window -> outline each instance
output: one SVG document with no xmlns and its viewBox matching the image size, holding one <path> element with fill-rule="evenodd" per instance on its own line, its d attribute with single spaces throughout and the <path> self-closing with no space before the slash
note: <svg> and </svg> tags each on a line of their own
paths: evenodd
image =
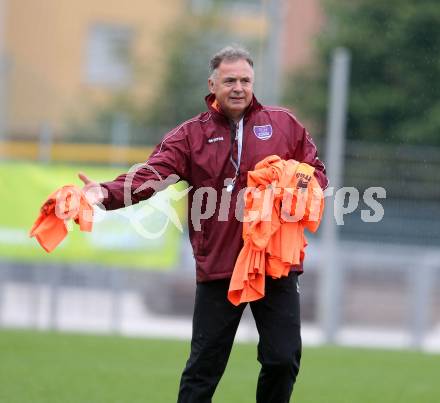
<svg viewBox="0 0 440 403">
<path fill-rule="evenodd" d="M 191 8 L 195 14 L 203 14 L 208 12 L 214 8 L 221 8 L 225 12 L 234 12 L 246 14 L 249 13 L 260 13 L 262 5 L 262 0 L 195 0 L 190 0 Z"/>
<path fill-rule="evenodd" d="M 132 79 L 131 51 L 133 35 L 132 30 L 128 27 L 104 24 L 95 24 L 89 30 L 87 41 L 85 74 L 87 83 L 97 85 L 123 87 L 129 85 Z"/>
</svg>

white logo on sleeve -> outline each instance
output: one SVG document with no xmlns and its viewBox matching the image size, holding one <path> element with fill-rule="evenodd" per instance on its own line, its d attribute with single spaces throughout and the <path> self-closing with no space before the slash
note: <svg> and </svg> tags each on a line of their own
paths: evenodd
<svg viewBox="0 0 440 403">
<path fill-rule="evenodd" d="M 208 143 L 214 143 L 219 141 L 223 141 L 224 139 L 225 138 L 221 136 L 219 137 L 209 138 L 208 141 Z"/>
</svg>

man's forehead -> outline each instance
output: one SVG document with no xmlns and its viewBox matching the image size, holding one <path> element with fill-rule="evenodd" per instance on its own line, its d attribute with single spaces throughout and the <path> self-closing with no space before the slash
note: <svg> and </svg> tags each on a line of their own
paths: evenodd
<svg viewBox="0 0 440 403">
<path fill-rule="evenodd" d="M 253 77 L 253 70 L 247 61 L 243 59 L 232 61 L 222 61 L 218 68 L 218 73 L 222 76 L 226 76 L 235 77 L 239 76 L 244 77 Z"/>
</svg>

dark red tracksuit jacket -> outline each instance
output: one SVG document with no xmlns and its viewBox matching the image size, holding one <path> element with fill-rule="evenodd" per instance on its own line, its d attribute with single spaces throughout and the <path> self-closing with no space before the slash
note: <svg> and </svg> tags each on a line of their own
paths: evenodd
<svg viewBox="0 0 440 403">
<path fill-rule="evenodd" d="M 318 159 L 316 146 L 305 129 L 288 110 L 278 107 L 263 106 L 254 98 L 244 117 L 241 161 L 235 185 L 231 195 L 231 201 L 228 216 L 219 221 L 219 207 L 222 193 L 226 192 L 224 179 L 233 178 L 237 172 L 231 161 L 231 148 L 236 161 L 236 152 L 235 129 L 225 115 L 213 108 L 214 96 L 210 94 L 206 99 L 208 110 L 185 122 L 168 133 L 156 147 L 147 161 L 148 166 L 142 167 L 127 181 L 127 174 L 121 175 L 112 181 L 100 184 L 108 190 L 108 196 L 103 203 L 106 209 L 112 210 L 124 207 L 124 183 L 129 184 L 133 204 L 150 197 L 155 191 L 150 187 L 135 193 L 148 180 L 158 191 L 165 186 L 158 179 L 159 174 L 163 180 L 173 174 L 188 182 L 192 187 L 188 195 L 188 216 L 189 234 L 196 262 L 196 281 L 206 281 L 231 277 L 235 262 L 243 244 L 242 239 L 242 224 L 235 216 L 235 208 L 239 191 L 246 187 L 248 170 L 253 170 L 257 162 L 270 155 L 277 155 L 284 159 L 294 159 L 301 162 L 305 162 L 315 167 L 315 176 L 323 189 L 328 184 L 323 163 Z M 194 193 L 201 187 L 213 187 L 217 192 L 217 202 L 215 212 L 211 217 L 201 221 L 201 229 L 196 231 L 191 220 L 191 209 Z M 297 267 L 296 270 L 302 271 L 302 267 Z"/>
</svg>

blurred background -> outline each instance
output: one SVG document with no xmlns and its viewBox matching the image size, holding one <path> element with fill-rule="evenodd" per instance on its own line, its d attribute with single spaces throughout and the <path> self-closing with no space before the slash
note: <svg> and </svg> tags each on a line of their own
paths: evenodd
<svg viewBox="0 0 440 403">
<path fill-rule="evenodd" d="M 160 2 L 140 0 L 38 0 L 0 0 L 0 287 L 0 327 L 42 329 L 189 339 L 195 284 L 195 268 L 186 230 L 182 233 L 149 201 L 133 212 L 100 214 L 91 234 L 74 229 L 50 256 L 28 234 L 43 201 L 54 189 L 69 183 L 81 185 L 75 174 L 81 170 L 97 181 L 110 180 L 133 164 L 146 161 L 152 148 L 168 130 L 205 109 L 209 57 L 223 46 L 236 42 L 247 47 L 254 56 L 256 67 L 256 95 L 262 103 L 288 106 L 310 131 L 324 160 L 335 191 L 344 186 L 358 188 L 361 204 L 352 210 L 343 192 L 344 224 L 338 226 L 333 213 L 341 210 L 330 193 L 327 199 L 327 215 L 318 234 L 309 236 L 304 275 L 300 277 L 304 343 L 408 348 L 440 352 L 440 10 L 437 0 L 336 0 L 164 0 Z M 366 222 L 361 218 L 374 213 L 362 198 L 370 187 L 384 187 L 387 198 L 375 197 L 385 210 L 382 221 Z M 246 311 L 237 336 L 239 340 L 258 340 L 252 316 Z M 139 234 L 133 221 L 154 232 L 168 224 L 162 236 L 149 240 Z M 186 203 L 183 199 L 174 205 L 185 228 Z"/>
</svg>

